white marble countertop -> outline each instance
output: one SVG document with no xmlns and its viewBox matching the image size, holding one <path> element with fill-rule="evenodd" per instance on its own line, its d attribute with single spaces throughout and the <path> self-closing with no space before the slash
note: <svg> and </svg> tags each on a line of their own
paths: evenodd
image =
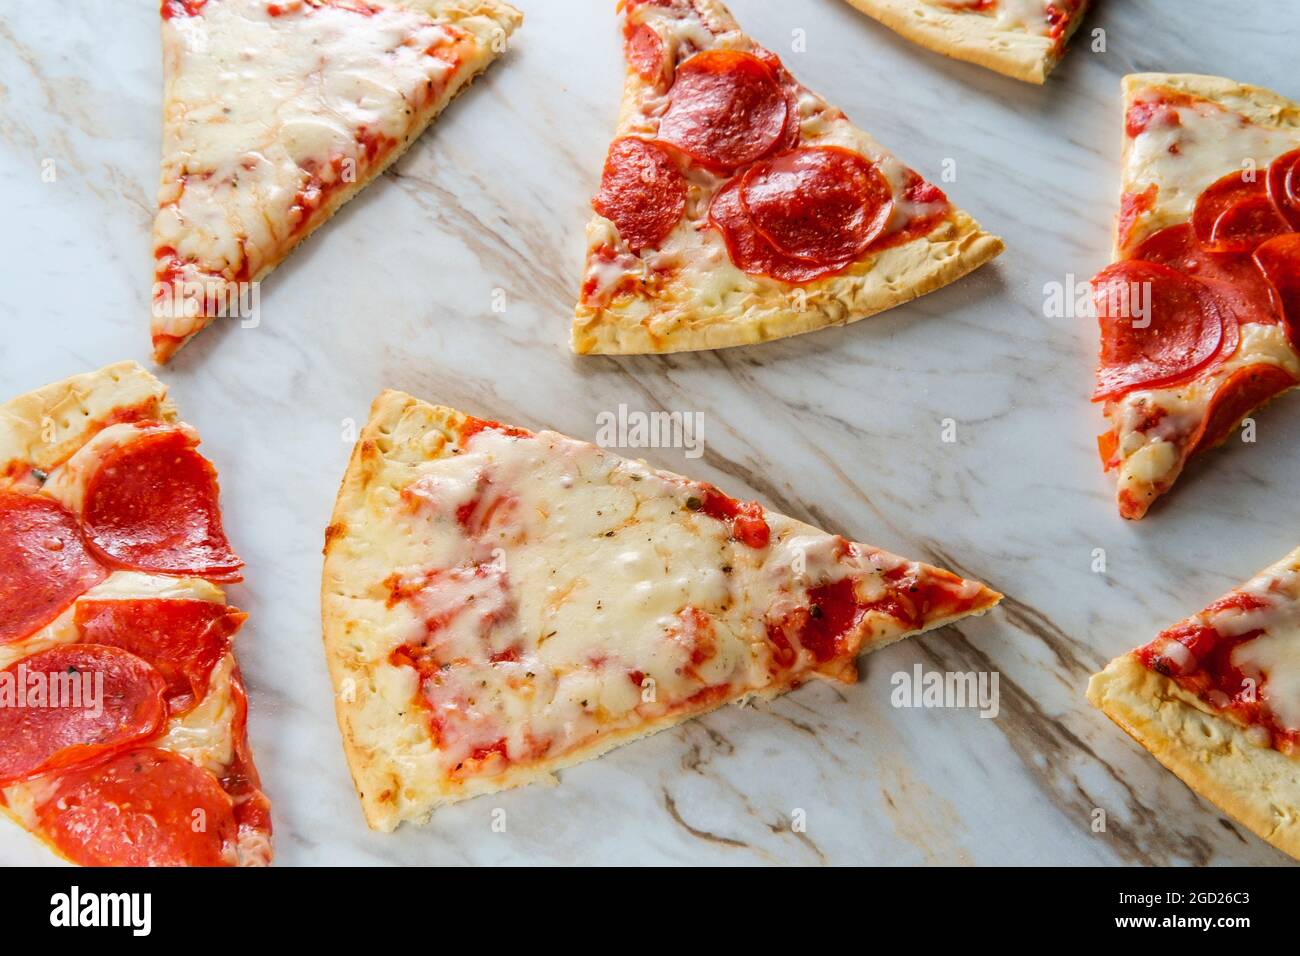
<svg viewBox="0 0 1300 956">
<path fill-rule="evenodd" d="M 873 320 L 761 347 L 669 357 L 574 358 L 566 347 L 588 207 L 617 111 L 622 66 L 612 0 L 518 0 L 528 18 L 511 51 L 396 165 L 264 284 L 260 328 L 214 327 L 160 373 L 221 472 L 228 532 L 249 566 L 232 598 L 252 615 L 238 646 L 252 697 L 251 736 L 274 814 L 280 864 L 512 863 L 1277 864 L 1286 859 L 1201 801 L 1083 699 L 1088 674 L 1296 546 L 1300 515 L 1292 470 L 1300 457 L 1300 398 L 1290 397 L 1261 415 L 1256 444 L 1235 443 L 1187 476 L 1165 506 L 1137 525 L 1120 521 L 1094 451 L 1101 416 L 1088 402 L 1097 333 L 1091 320 L 1043 317 L 1043 284 L 1087 277 L 1106 262 L 1118 183 L 1119 76 L 1134 70 L 1212 71 L 1300 96 L 1293 67 L 1300 8 L 1287 0 L 1103 0 L 1048 86 L 1038 89 L 919 50 L 838 0 L 733 0 L 738 19 L 796 73 L 928 176 L 957 160 L 950 196 L 1008 242 L 1007 254 L 969 279 Z M 599 412 L 628 407 L 704 412 L 707 454 L 694 462 L 669 449 L 642 453 L 654 464 L 699 476 L 833 530 L 984 579 L 1009 595 L 998 612 L 867 657 L 857 686 L 810 685 L 770 705 L 724 710 L 564 773 L 562 784 L 466 802 L 393 836 L 367 832 L 343 761 L 318 630 L 321 537 L 350 447 L 343 435 L 384 385 L 506 421 L 593 438 Z M 148 359 L 149 231 L 158 165 L 160 73 L 156 0 L 0 5 L 0 396 L 124 358 Z M 927 670 L 998 671 L 1002 712 L 993 720 L 969 711 L 892 708 L 890 676 L 921 663 Z M 0 829 L 0 863 L 33 864 L 51 857 L 8 824 Z M 1089 50 L 1091 29 L 1106 30 L 1107 53 Z M 794 29 L 806 30 L 807 53 L 790 52 Z M 940 441 L 945 418 L 957 422 L 957 442 Z M 1107 573 L 1092 571 L 1094 548 L 1106 549 Z M 507 809 L 506 833 L 491 828 L 495 807 Z M 1094 808 L 1106 810 L 1107 832 L 1093 833 Z M 507 290 L 506 313 L 491 309 L 496 288 Z M 806 811 L 806 832 L 791 831 L 794 809 Z M 54 160 L 57 181 L 42 181 L 43 160 Z"/>
</svg>

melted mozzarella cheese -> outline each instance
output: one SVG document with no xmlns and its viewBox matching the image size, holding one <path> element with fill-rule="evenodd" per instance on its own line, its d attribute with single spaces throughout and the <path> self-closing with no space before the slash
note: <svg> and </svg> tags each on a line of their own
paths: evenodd
<svg viewBox="0 0 1300 956">
<path fill-rule="evenodd" d="M 1219 179 L 1231 173 L 1251 170 L 1262 178 L 1272 160 L 1300 145 L 1300 133 L 1263 127 L 1210 100 L 1198 99 L 1193 104 L 1173 106 L 1178 122 L 1167 122 L 1158 115 L 1139 135 L 1126 141 L 1124 192 L 1134 195 L 1143 194 L 1152 184 L 1157 188 L 1153 209 L 1140 214 L 1131 235 L 1130 247 L 1161 228 L 1189 221 L 1200 193 Z M 1130 103 L 1160 102 L 1169 92 L 1158 87 L 1144 90 L 1133 96 Z"/>
<path fill-rule="evenodd" d="M 236 710 L 231 685 L 231 678 L 236 665 L 234 655 L 227 653 L 210 674 L 208 690 L 198 706 L 183 715 L 171 718 L 164 735 L 151 745 L 181 754 L 192 762 L 220 776 L 230 764 L 234 756 L 233 726 Z"/>
<path fill-rule="evenodd" d="M 1139 390 L 1129 393 L 1115 403 L 1111 416 L 1117 427 L 1121 487 L 1141 488 L 1172 480 L 1182 467 L 1185 442 L 1203 422 L 1216 391 L 1237 371 L 1255 364 L 1269 364 L 1282 368 L 1300 381 L 1300 357 L 1292 347 L 1284 328 L 1280 325 L 1251 323 L 1242 327 L 1240 345 L 1233 357 L 1215 368 L 1212 374 L 1173 388 Z M 1155 426 L 1138 431 L 1136 425 L 1148 418 L 1152 409 L 1162 409 L 1164 414 Z"/>
<path fill-rule="evenodd" d="M 549 432 L 521 440 L 490 429 L 474 436 L 466 451 L 421 466 L 421 476 L 402 490 L 394 509 L 403 533 L 382 538 L 404 542 L 375 563 L 376 579 L 384 577 L 382 561 L 399 556 L 407 559 L 388 585 L 404 597 L 392 612 L 387 645 L 363 651 L 380 667 L 375 687 L 404 709 L 416 689 L 412 668 L 387 666 L 390 653 L 406 644 L 429 656 L 435 676 L 420 688 L 437 730 L 438 761 L 446 774 L 491 773 L 491 749 L 503 743 L 512 760 L 544 748 L 552 756 L 610 729 L 643 723 L 713 687 L 735 696 L 772 684 L 772 650 L 760 622 L 807 604 L 806 588 L 854 576 L 857 598 L 866 603 L 884 596 L 887 586 L 877 572 L 901 566 L 900 558 L 844 552 L 844 541 L 768 513 L 773 545 L 757 550 L 731 540 L 731 526 L 697 511 L 701 487 Z"/>
<path fill-rule="evenodd" d="M 453 44 L 456 34 L 416 10 L 383 6 L 369 15 L 330 5 L 315 7 L 290 2 L 278 16 L 262 0 L 224 0 L 206 5 L 199 16 L 177 16 L 164 22 L 168 60 L 167 129 L 155 240 L 158 247 L 172 247 L 197 275 L 214 274 L 252 279 L 277 258 L 300 225 L 291 211 L 311 176 L 326 185 L 356 181 L 368 163 L 365 140 L 400 141 L 410 132 L 413 112 L 443 87 L 456 64 L 438 53 Z"/>
</svg>

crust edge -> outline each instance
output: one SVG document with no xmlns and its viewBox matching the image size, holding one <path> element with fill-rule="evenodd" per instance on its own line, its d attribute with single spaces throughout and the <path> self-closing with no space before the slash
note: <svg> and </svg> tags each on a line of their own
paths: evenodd
<svg viewBox="0 0 1300 956">
<path fill-rule="evenodd" d="M 1202 710 L 1195 698 L 1182 691 L 1172 680 L 1147 669 L 1130 653 L 1117 658 L 1089 680 L 1087 698 L 1197 794 L 1291 857 L 1300 860 L 1300 769 L 1295 760 L 1269 748 L 1254 745 L 1243 728 L 1225 718 Z"/>
</svg>

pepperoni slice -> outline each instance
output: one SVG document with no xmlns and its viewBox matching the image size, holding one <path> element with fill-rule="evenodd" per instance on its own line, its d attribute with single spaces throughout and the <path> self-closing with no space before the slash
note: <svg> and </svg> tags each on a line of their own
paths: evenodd
<svg viewBox="0 0 1300 956">
<path fill-rule="evenodd" d="M 1267 179 L 1267 192 L 1279 213 L 1285 218 L 1292 230 L 1300 231 L 1300 150 L 1294 150 L 1276 159 L 1270 166 Z"/>
<path fill-rule="evenodd" d="M 1215 182 L 1198 197 L 1191 221 L 1196 238 L 1205 249 L 1214 252 L 1249 253 L 1264 241 L 1288 231 L 1287 223 L 1282 219 L 1270 198 L 1263 179 L 1246 180 L 1244 173 L 1232 173 Z"/>
<path fill-rule="evenodd" d="M 27 657 L 0 673 L 0 741 L 0 786 L 35 777 L 57 768 L 77 765 L 150 738 L 158 732 L 166 715 L 163 677 L 145 661 L 120 648 L 91 645 L 64 645 Z"/>
<path fill-rule="evenodd" d="M 656 82 L 664 75 L 664 49 L 662 41 L 656 31 L 648 25 L 627 23 L 624 30 L 624 49 L 627 63 L 647 82 Z"/>
<path fill-rule="evenodd" d="M 1211 283 L 1222 301 L 1230 307 L 1240 324 L 1255 323 L 1274 324 L 1282 319 L 1277 294 L 1251 256 L 1246 254 L 1209 252 L 1200 247 L 1190 225 L 1186 223 L 1159 231 L 1143 241 L 1134 254 L 1137 259 L 1169 266 L 1185 274 Z"/>
<path fill-rule="evenodd" d="M 1229 324 L 1235 334 L 1236 322 L 1211 286 L 1158 263 L 1125 260 L 1100 272 L 1092 281 L 1101 334 L 1101 352 L 1094 401 L 1114 398 L 1140 387 L 1155 387 L 1182 381 L 1204 367 L 1221 352 Z"/>
<path fill-rule="evenodd" d="M 1216 390 L 1202 423 L 1187 445 L 1192 453 L 1212 448 L 1227 438 L 1246 415 L 1269 400 L 1297 384 L 1296 379 L 1284 369 L 1268 363 L 1258 363 L 1237 370 Z"/>
<path fill-rule="evenodd" d="M 742 178 L 738 177 L 728 182 L 714 197 L 709 210 L 710 223 L 722 234 L 732 261 L 740 269 L 750 275 L 766 276 L 780 281 L 795 284 L 807 283 L 839 272 L 854 261 L 850 260 L 821 264 L 793 258 L 781 253 L 759 234 L 740 200 Z"/>
<path fill-rule="evenodd" d="M 1217 248 L 1214 241 L 1215 226 L 1221 216 L 1240 201 L 1265 194 L 1265 184 L 1258 176 L 1247 180 L 1245 172 L 1233 172 L 1222 177 L 1204 190 L 1197 199 L 1191 220 L 1193 231 L 1198 242 L 1206 248 L 1218 251 L 1237 251 Z"/>
<path fill-rule="evenodd" d="M 859 257 L 886 228 L 893 210 L 892 188 L 881 172 L 861 155 L 836 147 L 821 147 L 796 150 L 755 164 L 741 177 L 740 202 L 759 234 L 779 252 L 790 257 L 816 263 L 851 261 Z"/>
<path fill-rule="evenodd" d="M 595 210 L 613 222 L 633 253 L 656 246 L 668 236 L 680 220 L 685 209 L 687 196 L 686 182 L 673 159 L 665 148 L 653 142 L 634 137 L 625 137 L 613 141 L 607 156 L 600 189 L 593 203 Z"/>
<path fill-rule="evenodd" d="M 139 600 L 81 600 L 76 605 L 75 621 L 84 642 L 122 648 L 151 664 L 164 679 L 169 710 L 173 715 L 188 711 L 206 695 L 212 670 L 230 649 L 233 637 L 246 619 L 246 615 L 229 606 L 197 600 L 143 599 Z"/>
<path fill-rule="evenodd" d="M 80 595 L 106 578 L 109 572 L 89 553 L 76 519 L 57 502 L 43 496 L 0 490 L 0 644 L 10 643 L 28 636 L 55 619 Z"/>
<path fill-rule="evenodd" d="M 1278 299 L 1280 312 L 1287 326 L 1289 336 L 1293 344 L 1300 348 L 1300 233 L 1291 233 L 1266 242 L 1254 251 L 1254 261 L 1275 291 Z"/>
<path fill-rule="evenodd" d="M 87 482 L 82 518 L 92 547 L 109 563 L 128 569 L 174 575 L 196 575 L 218 580 L 237 580 L 242 563 L 232 551 L 222 528 L 215 468 L 194 449 L 195 442 L 179 430 L 148 434 L 109 452 Z"/>
<path fill-rule="evenodd" d="M 780 143 L 787 127 L 789 101 L 772 69 L 757 56 L 732 50 L 709 50 L 695 54 L 679 66 L 670 94 L 670 105 L 661 122 L 658 138 L 675 146 L 706 167 L 718 172 L 728 172 L 767 155 Z"/>
<path fill-rule="evenodd" d="M 124 753 L 93 767 L 64 774 L 52 795 L 36 810 L 42 831 L 64 856 L 83 866 L 225 866 L 237 863 L 236 826 L 231 799 L 212 774 L 173 752 L 143 747 Z"/>
</svg>

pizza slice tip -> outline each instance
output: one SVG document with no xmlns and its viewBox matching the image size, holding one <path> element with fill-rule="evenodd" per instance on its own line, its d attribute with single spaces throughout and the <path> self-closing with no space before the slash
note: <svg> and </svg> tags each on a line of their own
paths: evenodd
<svg viewBox="0 0 1300 956">
<path fill-rule="evenodd" d="M 1300 383 L 1300 171 L 1300 106 L 1270 91 L 1218 77 L 1184 74 L 1142 74 L 1126 77 L 1122 191 L 1115 238 L 1115 261 L 1091 280 L 1101 341 L 1094 401 L 1102 404 L 1109 428 L 1098 440 L 1104 469 L 1117 472 L 1116 500 L 1122 517 L 1138 519 L 1174 484 L 1190 458 L 1225 441 L 1257 408 Z"/>
<path fill-rule="evenodd" d="M 523 22 L 521 12 L 498 0 L 165 0 L 161 3 L 164 86 L 162 173 L 153 236 L 155 264 L 152 335 L 155 360 L 164 363 L 196 334 L 218 317 L 250 318 L 261 302 L 256 285 L 301 242 L 401 156 L 457 94 L 505 50 L 507 37 Z"/>
<path fill-rule="evenodd" d="M 992 608 L 1001 596 L 979 583 L 823 531 L 682 476 L 658 470 L 553 432 L 531 433 L 388 391 L 377 400 L 348 467 L 326 538 L 322 593 L 323 632 L 345 749 L 367 821 L 381 831 L 424 818 L 438 805 L 522 785 L 732 701 L 775 696 L 811 679 L 854 680 L 858 654 Z"/>
<path fill-rule="evenodd" d="M 1300 860 L 1300 682 L 1300 551 L 1295 552 L 1194 616 L 1170 628 L 1146 646 L 1117 658 L 1090 680 L 1088 700 L 1108 716 L 1199 795 L 1285 853 Z"/>
<path fill-rule="evenodd" d="M 675 352 L 755 344 L 866 318 L 949 284 L 997 256 L 1004 247 L 942 192 L 848 120 L 844 113 L 797 81 L 777 56 L 748 37 L 719 0 L 633 0 L 624 6 L 624 47 L 627 70 L 618 133 L 609 148 L 587 235 L 586 267 L 570 338 L 574 352 L 616 354 Z"/>
</svg>

